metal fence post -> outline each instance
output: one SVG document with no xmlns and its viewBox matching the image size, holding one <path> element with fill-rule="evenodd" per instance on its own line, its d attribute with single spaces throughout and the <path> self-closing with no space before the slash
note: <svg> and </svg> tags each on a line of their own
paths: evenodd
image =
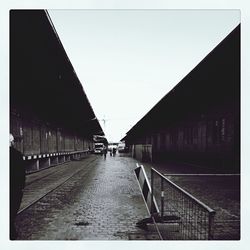
<svg viewBox="0 0 250 250">
<path fill-rule="evenodd" d="M 151 169 L 151 215 L 152 217 L 154 210 L 153 212 L 153 207 L 154 201 L 153 203 L 154 191 L 154 174 L 152 168 Z"/>
<path fill-rule="evenodd" d="M 213 211 L 214 212 L 210 212 L 209 215 L 209 223 L 208 227 L 209 225 L 208 232 L 208 240 L 212 240 L 214 237 L 214 220 L 215 212 Z"/>
</svg>

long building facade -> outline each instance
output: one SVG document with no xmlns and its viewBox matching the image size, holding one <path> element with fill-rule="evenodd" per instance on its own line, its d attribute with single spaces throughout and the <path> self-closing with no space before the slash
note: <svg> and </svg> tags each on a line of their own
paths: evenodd
<svg viewBox="0 0 250 250">
<path fill-rule="evenodd" d="M 228 169 L 233 169 L 238 172 L 240 168 L 240 24 L 214 49 L 182 80 L 168 93 L 136 124 L 129 130 L 124 138 L 132 153 L 135 157 L 141 160 L 164 161 L 168 160 Z"/>
<path fill-rule="evenodd" d="M 104 135 L 101 127 L 97 119 L 80 82 L 58 36 L 47 11 L 43 10 L 10 10 L 10 132 L 14 135 L 17 149 L 23 153 L 25 162 L 27 160 L 27 172 L 35 171 L 53 165 L 64 162 L 83 155 L 91 151 L 93 147 L 93 135 Z"/>
</svg>

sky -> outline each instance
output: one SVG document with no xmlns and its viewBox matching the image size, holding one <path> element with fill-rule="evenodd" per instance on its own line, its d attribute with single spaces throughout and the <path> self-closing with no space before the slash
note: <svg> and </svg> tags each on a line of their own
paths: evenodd
<svg viewBox="0 0 250 250">
<path fill-rule="evenodd" d="M 183 78 L 214 48 L 240 23 L 240 10 L 235 10 L 48 10 L 49 14 L 61 41 L 97 117 L 104 131 L 108 141 L 118 141 L 163 97 Z"/>
</svg>

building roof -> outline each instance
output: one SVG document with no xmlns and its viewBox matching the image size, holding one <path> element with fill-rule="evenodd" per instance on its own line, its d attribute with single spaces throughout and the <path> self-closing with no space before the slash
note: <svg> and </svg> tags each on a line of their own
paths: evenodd
<svg viewBox="0 0 250 250">
<path fill-rule="evenodd" d="M 82 86 L 58 36 L 47 12 L 43 10 L 10 10 L 10 101 L 11 107 L 17 110 L 24 115 L 37 116 L 39 119 L 47 121 L 56 126 L 72 129 L 80 133 L 95 134 L 104 134 L 100 125 L 97 119 L 93 119 L 95 115 L 93 110 Z"/>
<path fill-rule="evenodd" d="M 240 25 L 238 25 L 223 41 L 204 58 L 201 62 L 168 93 L 140 120 L 127 132 L 127 134 L 122 140 L 132 137 L 140 136 L 148 131 L 155 131 L 175 123 L 176 122 L 182 120 L 195 114 L 201 114 L 210 110 L 215 113 L 217 112 L 218 106 L 230 107 L 234 112 L 239 112 L 240 98 Z"/>
</svg>

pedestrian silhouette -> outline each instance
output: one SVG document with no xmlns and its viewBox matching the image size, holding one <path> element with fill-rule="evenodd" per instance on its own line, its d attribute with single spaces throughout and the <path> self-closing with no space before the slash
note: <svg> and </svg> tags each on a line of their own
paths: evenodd
<svg viewBox="0 0 250 250">
<path fill-rule="evenodd" d="M 106 149 L 105 145 L 103 151 L 104 159 L 106 159 L 107 152 L 107 148 Z"/>
<path fill-rule="evenodd" d="M 113 150 L 113 156 L 117 155 L 116 154 L 116 148 L 114 146 L 112 152 Z"/>
<path fill-rule="evenodd" d="M 10 239 L 12 240 L 16 239 L 17 235 L 15 224 L 15 221 L 18 210 L 19 210 L 23 194 L 23 189 L 25 185 L 25 165 L 22 154 L 16 149 L 14 147 L 14 138 L 12 134 L 10 134 L 10 149 L 9 147 L 10 153 Z"/>
</svg>

